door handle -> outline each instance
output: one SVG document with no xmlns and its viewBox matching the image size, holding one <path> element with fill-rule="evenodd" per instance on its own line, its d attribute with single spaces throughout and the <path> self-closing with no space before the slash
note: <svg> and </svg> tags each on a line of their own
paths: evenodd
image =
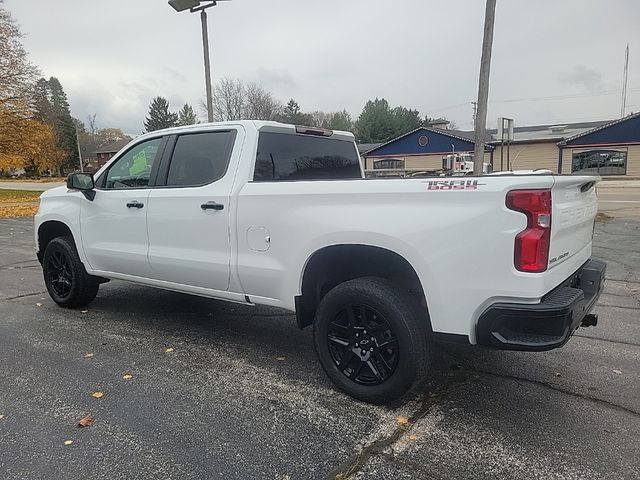
<svg viewBox="0 0 640 480">
<path fill-rule="evenodd" d="M 140 202 L 134 200 L 134 201 L 129 202 L 125 205 L 129 208 L 143 208 L 144 204 Z"/>
<path fill-rule="evenodd" d="M 201 204 L 201 209 L 205 210 L 209 209 L 214 210 L 222 210 L 224 209 L 224 205 L 213 201 L 210 201 L 203 204 Z"/>
</svg>

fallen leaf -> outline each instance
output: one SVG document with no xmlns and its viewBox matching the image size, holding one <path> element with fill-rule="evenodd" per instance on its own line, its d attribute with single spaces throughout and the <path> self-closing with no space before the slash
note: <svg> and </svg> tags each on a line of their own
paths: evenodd
<svg viewBox="0 0 640 480">
<path fill-rule="evenodd" d="M 174 352 L 174 348 L 170 347 L 169 347 L 165 349 L 165 353 L 170 353 Z"/>
<path fill-rule="evenodd" d="M 64 445 L 69 445 L 73 444 L 73 441 L 71 440 L 66 440 L 65 442 L 64 440 Z"/>
<path fill-rule="evenodd" d="M 37 304 L 36 302 L 36 306 L 40 307 L 44 304 L 38 302 Z"/>
<path fill-rule="evenodd" d="M 103 397 L 104 395 L 104 393 L 100 391 L 97 391 L 93 393 L 92 396 L 93 397 L 98 399 Z"/>
<path fill-rule="evenodd" d="M 397 419 L 398 424 L 401 426 L 405 426 L 408 424 L 408 420 L 406 417 L 400 416 Z"/>
<path fill-rule="evenodd" d="M 612 371 L 617 374 L 622 374 L 622 371 L 615 369 Z"/>
<path fill-rule="evenodd" d="M 89 311 L 87 310 L 82 310 L 81 313 L 86 313 Z"/>
<path fill-rule="evenodd" d="M 411 441 L 415 441 L 417 440 L 417 436 L 412 434 L 413 435 L 409 435 L 408 438 Z"/>
<path fill-rule="evenodd" d="M 94 353 L 86 353 L 84 356 L 84 358 L 90 358 L 94 356 Z"/>
<path fill-rule="evenodd" d="M 127 373 L 123 375 L 123 379 L 128 380 L 132 379 L 133 377 L 133 375 L 129 373 Z"/>
<path fill-rule="evenodd" d="M 4 415 L 0 415 L 0 420 L 4 419 Z"/>
<path fill-rule="evenodd" d="M 94 420 L 92 416 L 88 415 L 79 420 L 78 427 L 82 428 L 91 426 Z"/>
<path fill-rule="evenodd" d="M 285 361 L 286 359 L 286 357 L 282 356 L 278 356 L 277 358 L 276 356 L 276 360 L 281 361 Z"/>
</svg>

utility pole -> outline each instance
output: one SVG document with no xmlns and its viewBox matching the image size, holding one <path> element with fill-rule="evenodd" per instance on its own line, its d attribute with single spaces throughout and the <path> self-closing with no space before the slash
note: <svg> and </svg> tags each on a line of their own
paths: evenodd
<svg viewBox="0 0 640 480">
<path fill-rule="evenodd" d="M 474 173 L 477 176 L 482 175 L 483 171 L 485 143 L 486 125 L 487 109 L 491 59 L 493 38 L 496 4 L 496 0 L 486 0 L 486 6 L 484 26 L 484 31 L 480 69 L 477 105 L 477 112 L 475 126 Z"/>
<path fill-rule="evenodd" d="M 627 44 L 625 54 L 625 61 L 623 77 L 622 103 L 621 110 L 621 118 L 625 116 L 626 105 L 627 89 L 628 70 L 629 54 L 629 44 Z"/>
<path fill-rule="evenodd" d="M 477 102 L 473 101 L 471 103 L 472 105 L 473 111 L 472 115 L 473 125 L 474 132 L 476 127 L 477 108 Z"/>
<path fill-rule="evenodd" d="M 84 172 L 83 165 L 81 150 L 80 144 L 79 133 L 77 124 L 76 123 L 75 127 L 77 146 L 77 147 L 79 158 L 80 168 L 80 172 Z"/>
<path fill-rule="evenodd" d="M 210 63 L 209 51 L 208 34 L 206 8 L 202 8 L 201 13 L 202 35 L 204 59 L 205 77 L 206 90 L 207 108 L 208 122 L 213 122 L 213 106 L 211 80 Z"/>
</svg>

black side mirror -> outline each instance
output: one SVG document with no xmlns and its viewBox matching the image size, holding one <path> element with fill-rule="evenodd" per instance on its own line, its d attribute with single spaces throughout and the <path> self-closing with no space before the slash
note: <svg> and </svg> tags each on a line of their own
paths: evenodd
<svg viewBox="0 0 640 480">
<path fill-rule="evenodd" d="M 95 185 L 94 179 L 92 174 L 88 173 L 79 172 L 75 172 L 68 175 L 67 180 L 67 189 L 80 190 L 88 200 L 92 201 L 95 197 L 96 193 L 94 189 Z"/>
</svg>

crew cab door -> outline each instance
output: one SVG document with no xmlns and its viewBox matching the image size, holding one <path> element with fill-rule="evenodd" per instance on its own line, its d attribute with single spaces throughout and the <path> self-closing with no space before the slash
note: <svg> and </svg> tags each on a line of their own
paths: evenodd
<svg viewBox="0 0 640 480">
<path fill-rule="evenodd" d="M 85 254 L 92 269 L 96 270 L 140 277 L 149 277 L 151 272 L 147 256 L 148 242 L 146 218 L 148 197 L 153 183 L 167 138 L 160 136 L 136 144 L 120 155 L 96 181 L 96 194 L 93 201 L 83 201 L 80 216 L 82 244 Z"/>
<path fill-rule="evenodd" d="M 236 166 L 244 136 L 243 131 L 232 128 L 198 131 L 171 136 L 158 175 L 159 181 L 163 186 L 150 192 L 148 200 L 147 220 L 149 240 L 148 256 L 152 271 L 152 278 L 176 284 L 222 291 L 229 289 L 231 247 L 230 242 L 230 197 L 235 170 L 230 164 Z"/>
</svg>

